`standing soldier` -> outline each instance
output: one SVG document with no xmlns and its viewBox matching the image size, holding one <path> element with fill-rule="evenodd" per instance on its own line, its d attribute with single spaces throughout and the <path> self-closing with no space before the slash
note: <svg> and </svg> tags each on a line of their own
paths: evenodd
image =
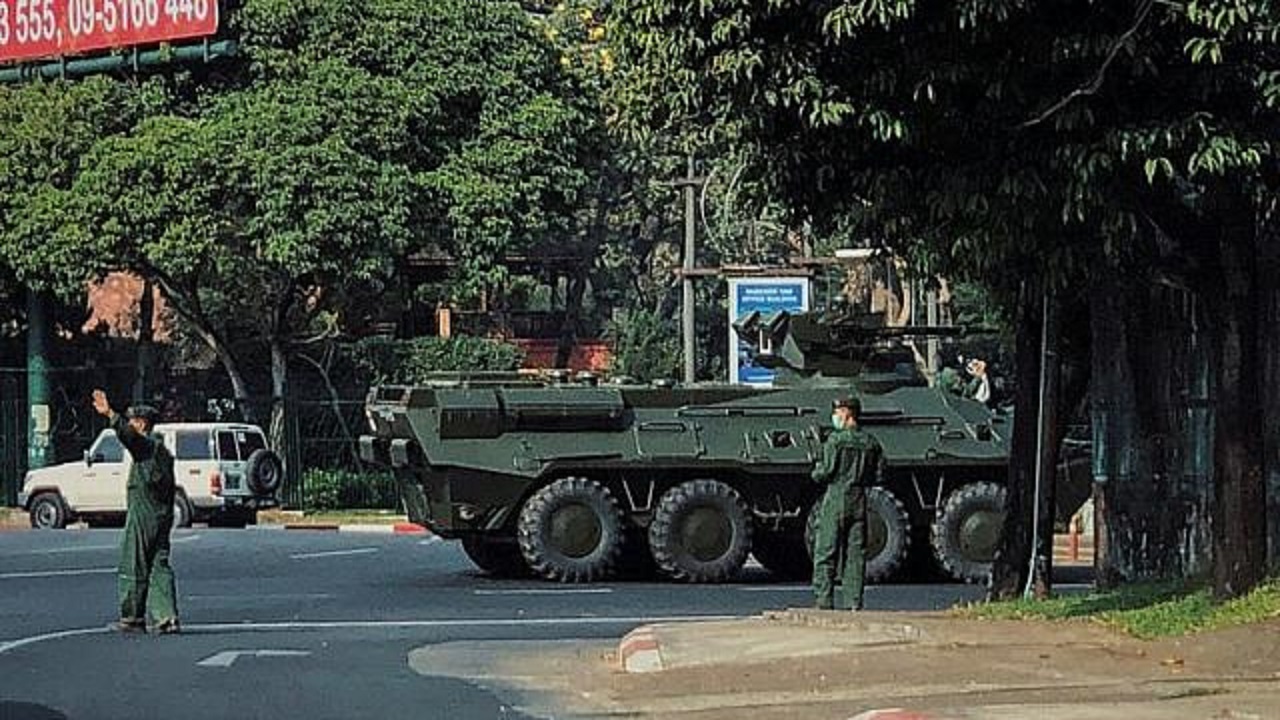
<svg viewBox="0 0 1280 720">
<path fill-rule="evenodd" d="M 146 406 L 130 407 L 126 419 L 113 411 L 104 392 L 96 389 L 93 394 L 94 410 L 110 419 L 110 425 L 133 460 L 127 483 L 127 516 L 123 535 L 119 569 L 120 620 L 115 628 L 123 632 L 146 632 L 147 609 L 155 623 L 152 629 L 161 634 L 179 633 L 174 574 L 169 562 L 171 527 L 174 519 L 175 481 L 173 457 L 159 437 L 152 435 L 157 413 L 153 408 Z"/>
<path fill-rule="evenodd" d="M 877 479 L 882 452 L 879 442 L 857 428 L 862 404 L 856 397 L 835 401 L 831 419 L 834 430 L 823 446 L 821 459 L 812 472 L 812 480 L 827 486 L 820 502 L 813 557 L 814 569 L 812 582 L 817 608 L 862 610 L 863 603 L 865 559 L 864 552 L 867 507 L 866 488 Z M 843 553 L 843 565 L 837 568 L 838 560 Z M 834 588 L 838 579 L 840 586 L 839 594 Z"/>
</svg>

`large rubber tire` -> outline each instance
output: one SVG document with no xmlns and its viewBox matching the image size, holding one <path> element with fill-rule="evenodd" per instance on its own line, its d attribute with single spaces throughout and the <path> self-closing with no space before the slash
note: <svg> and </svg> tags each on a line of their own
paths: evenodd
<svg viewBox="0 0 1280 720">
<path fill-rule="evenodd" d="M 911 531 L 910 518 L 902 501 L 886 489 L 878 487 L 867 488 L 867 524 L 864 551 L 866 559 L 865 578 L 868 583 L 880 583 L 890 580 L 904 568 L 910 551 L 911 541 Z M 820 499 L 810 511 L 805 532 L 805 546 L 811 558 L 818 519 Z"/>
<path fill-rule="evenodd" d="M 805 533 L 797 528 L 792 530 L 781 530 L 757 531 L 753 539 L 752 553 L 758 562 L 779 579 L 811 581 L 813 567 L 810 552 L 806 546 Z"/>
<path fill-rule="evenodd" d="M 477 567 L 487 574 L 496 578 L 516 578 L 527 577 L 531 574 L 530 569 L 521 552 L 521 548 L 513 538 L 492 538 L 476 535 L 464 535 L 461 541 L 464 552 Z"/>
<path fill-rule="evenodd" d="M 189 528 L 192 524 L 194 516 L 194 509 L 191 503 L 183 491 L 179 490 L 175 493 L 174 506 L 173 528 Z"/>
<path fill-rule="evenodd" d="M 736 490 L 722 482 L 709 480 L 696 480 L 682 483 L 665 492 L 658 501 L 649 531 L 649 543 L 654 560 L 660 572 L 676 580 L 698 583 L 726 582 L 737 576 L 751 551 L 752 543 L 752 525 L 749 510 Z"/>
<path fill-rule="evenodd" d="M 31 526 L 36 529 L 64 529 L 68 522 L 69 514 L 60 495 L 55 492 L 40 493 L 29 503 L 29 513 Z"/>
<path fill-rule="evenodd" d="M 275 452 L 265 449 L 258 449 L 253 452 L 248 459 L 245 466 L 245 477 L 249 488 L 256 494 L 269 496 L 275 494 L 282 484 L 284 473 L 283 463 L 280 458 Z"/>
<path fill-rule="evenodd" d="M 984 582 L 988 580 L 1004 523 L 1007 501 L 1006 487 L 990 482 L 977 482 L 960 487 L 948 496 L 933 525 L 932 542 L 935 555 L 945 572 L 954 579 L 972 583 Z"/>
<path fill-rule="evenodd" d="M 563 582 L 591 582 L 607 578 L 614 573 L 624 540 L 622 513 L 613 495 L 600 483 L 582 478 L 571 477 L 558 480 L 534 493 L 521 510 L 517 526 L 520 550 L 532 571 L 542 577 Z"/>
</svg>

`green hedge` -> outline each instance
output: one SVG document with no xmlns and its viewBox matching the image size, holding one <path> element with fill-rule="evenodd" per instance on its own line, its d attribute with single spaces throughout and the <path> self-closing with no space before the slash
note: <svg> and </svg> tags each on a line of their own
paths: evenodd
<svg viewBox="0 0 1280 720">
<path fill-rule="evenodd" d="M 389 472 L 357 472 L 342 470 L 328 470 L 312 469 L 303 474 L 303 496 L 304 510 L 311 511 L 350 509 L 398 509 L 400 505 L 398 488 L 395 479 Z"/>
<path fill-rule="evenodd" d="M 430 337 L 407 340 L 376 338 L 360 341 L 350 348 L 352 360 L 372 384 L 416 384 L 424 382 L 432 373 L 455 371 L 512 371 L 519 368 L 524 356 L 521 349 L 511 344 L 485 338 L 461 336 L 448 339 Z"/>
</svg>

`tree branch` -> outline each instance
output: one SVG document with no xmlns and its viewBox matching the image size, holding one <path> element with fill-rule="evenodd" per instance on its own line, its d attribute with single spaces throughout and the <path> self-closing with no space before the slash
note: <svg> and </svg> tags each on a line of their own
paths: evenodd
<svg viewBox="0 0 1280 720">
<path fill-rule="evenodd" d="M 1104 61 L 1091 80 L 1060 99 L 1039 115 L 1021 124 L 1019 129 L 1028 129 L 1043 123 L 1078 98 L 1096 94 L 1103 85 L 1107 71 L 1122 49 L 1141 27 L 1149 15 L 1156 0 L 1143 0 L 1139 6 L 1133 23 L 1130 28 L 1113 43 Z"/>
</svg>

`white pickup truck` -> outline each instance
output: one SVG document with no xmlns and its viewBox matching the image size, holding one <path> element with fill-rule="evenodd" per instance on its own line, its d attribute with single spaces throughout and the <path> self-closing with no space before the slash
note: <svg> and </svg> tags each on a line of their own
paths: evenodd
<svg viewBox="0 0 1280 720">
<path fill-rule="evenodd" d="M 278 506 L 277 494 L 284 472 L 278 455 L 269 450 L 262 430 L 254 425 L 222 423 L 160 424 L 154 428 L 174 457 L 177 488 L 175 500 L 175 526 L 189 526 L 194 520 L 239 528 L 255 522 L 257 509 Z M 121 522 L 126 512 L 126 485 L 131 461 L 113 430 L 105 430 L 99 435 L 82 460 L 28 471 L 18 502 L 28 511 L 33 528 L 60 528 L 79 520 L 92 524 Z"/>
</svg>

